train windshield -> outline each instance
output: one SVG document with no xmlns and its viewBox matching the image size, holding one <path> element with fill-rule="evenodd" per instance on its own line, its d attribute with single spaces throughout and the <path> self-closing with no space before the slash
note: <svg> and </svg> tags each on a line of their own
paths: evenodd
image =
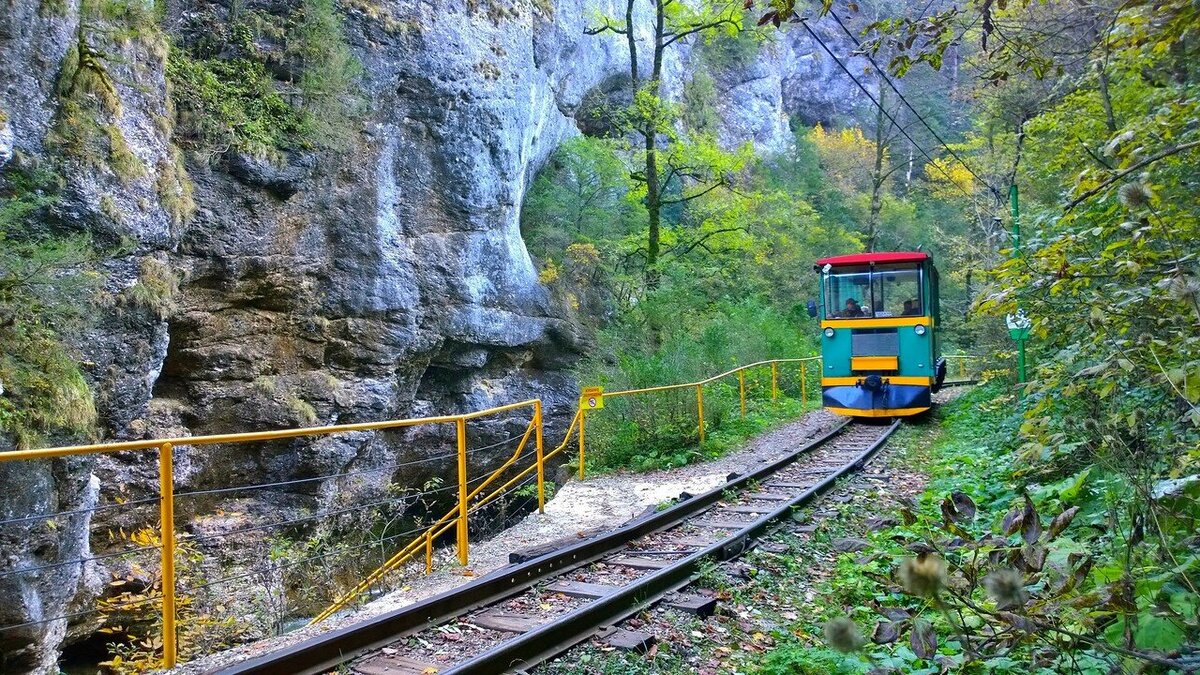
<svg viewBox="0 0 1200 675">
<path fill-rule="evenodd" d="M 894 264 L 890 265 L 877 265 L 873 270 L 867 266 L 846 266 L 835 268 L 825 275 L 826 318 L 881 318 L 903 316 L 919 316 L 925 314 L 922 299 L 921 266 L 913 264 Z"/>
</svg>

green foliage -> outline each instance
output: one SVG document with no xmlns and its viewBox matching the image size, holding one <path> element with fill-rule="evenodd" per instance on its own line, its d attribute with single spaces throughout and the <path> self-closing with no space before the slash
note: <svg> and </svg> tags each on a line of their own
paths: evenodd
<svg viewBox="0 0 1200 675">
<path fill-rule="evenodd" d="M 139 279 L 134 284 L 123 292 L 121 299 L 124 303 L 147 310 L 159 319 L 167 319 L 175 309 L 175 296 L 179 289 L 179 277 L 165 264 L 151 257 L 141 259 Z"/>
<path fill-rule="evenodd" d="M 1015 429 L 1023 422 L 998 383 L 989 384 L 947 405 L 936 413 L 947 432 L 930 448 L 913 457 L 931 477 L 919 501 L 901 503 L 898 525 L 869 535 L 875 555 L 864 563 L 843 556 L 825 591 L 834 605 L 848 608 L 855 621 L 874 625 L 875 642 L 860 653 L 875 667 L 931 668 L 935 658 L 982 672 L 1106 672 L 1115 665 L 1128 670 L 1155 660 L 1169 665 L 1173 651 L 1200 636 L 1195 610 L 1198 557 L 1185 544 L 1160 536 L 1147 536 L 1149 522 L 1130 519 L 1136 493 L 1124 474 L 1093 467 L 1050 484 L 1028 485 L 1020 477 L 1029 463 L 1013 455 Z M 1159 501 L 1157 519 L 1172 518 L 1192 532 L 1200 512 L 1193 500 Z"/>
<path fill-rule="evenodd" d="M 218 154 L 228 149 L 274 159 L 288 150 L 342 150 L 353 140 L 354 124 L 362 108 L 357 84 L 363 70 L 347 44 L 340 18 L 332 0 L 307 0 L 283 19 L 259 11 L 235 12 L 225 21 L 208 16 L 207 34 L 188 44 L 172 46 L 167 67 L 180 133 L 188 150 Z M 286 60 L 300 76 L 294 84 L 276 80 L 268 64 Z M 259 45 L 281 43 L 285 47 L 272 51 Z"/>
<path fill-rule="evenodd" d="M 709 74 L 702 70 L 696 70 L 684 84 L 682 95 L 682 111 L 681 120 L 686 128 L 692 132 L 711 135 L 716 133 L 719 119 L 715 106 L 717 97 L 715 82 Z"/>
<path fill-rule="evenodd" d="M 597 470 L 628 468 L 643 470 L 672 467 L 721 456 L 751 436 L 803 412 L 806 405 L 788 396 L 799 397 L 798 366 L 784 366 L 779 384 L 783 397 L 771 402 L 770 368 L 764 366 L 747 373 L 748 415 L 741 418 L 737 376 L 704 387 L 706 440 L 698 446 L 696 394 L 694 388 L 607 400 L 605 411 L 588 416 L 588 462 Z M 683 306 L 668 302 L 658 309 L 675 313 L 657 345 L 647 340 L 634 324 L 620 323 L 599 333 L 597 351 L 578 369 L 581 383 L 602 385 L 608 390 L 637 388 L 701 380 L 733 367 L 780 355 L 807 355 L 815 349 L 799 318 L 779 315 L 774 309 L 755 300 L 746 300 L 739 303 L 726 302 L 688 316 Z"/>
<path fill-rule="evenodd" d="M 86 237 L 64 237 L 47 228 L 44 218 L 47 208 L 56 201 L 60 183 L 57 175 L 40 168 L 24 168 L 15 162 L 0 175 L 0 341 L 5 345 L 0 355 L 0 431 L 14 435 L 19 446 L 29 446 L 42 435 L 52 433 L 85 434 L 91 430 L 96 414 L 91 394 L 81 372 L 62 344 L 62 336 L 81 326 L 87 301 L 99 282 L 96 274 L 80 270 L 92 253 Z"/>
<path fill-rule="evenodd" d="M 244 59 L 193 59 L 183 50 L 173 47 L 170 53 L 167 72 L 171 80 L 179 131 L 183 135 L 185 147 L 213 146 L 219 148 L 229 147 L 255 155 L 270 155 L 302 139 L 305 122 L 300 111 L 286 102 L 277 89 L 264 64 Z"/>
<path fill-rule="evenodd" d="M 698 47 L 701 62 L 709 69 L 720 70 L 731 70 L 746 66 L 758 58 L 763 37 L 758 32 L 751 30 L 739 30 L 732 33 L 715 31 L 707 35 L 705 40 Z M 698 73 L 703 69 L 697 69 Z"/>
<path fill-rule="evenodd" d="M 761 671 L 762 675 L 857 675 L 868 672 L 869 667 L 856 656 L 843 654 L 827 649 L 809 647 L 793 643 L 787 643 L 769 652 L 763 662 Z"/>
<path fill-rule="evenodd" d="M 303 96 L 304 124 L 303 135 L 307 141 L 317 147 L 344 148 L 353 141 L 353 121 L 359 112 L 360 101 L 355 87 L 363 72 L 362 66 L 350 50 L 333 0 L 304 0 L 298 28 L 289 37 L 288 51 L 298 59 L 302 69 L 299 85 Z"/>
</svg>

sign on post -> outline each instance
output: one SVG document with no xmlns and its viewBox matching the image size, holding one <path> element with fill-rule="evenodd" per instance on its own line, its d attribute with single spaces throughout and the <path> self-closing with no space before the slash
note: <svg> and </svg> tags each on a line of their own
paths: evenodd
<svg viewBox="0 0 1200 675">
<path fill-rule="evenodd" d="M 1010 337 L 1016 341 L 1020 342 L 1028 339 L 1032 322 L 1023 309 L 1018 309 L 1015 314 L 1008 314 L 1006 317 L 1006 324 L 1010 334 Z"/>
<path fill-rule="evenodd" d="M 580 408 L 583 410 L 599 410 L 604 408 L 603 387 L 585 387 L 582 391 L 580 402 Z"/>
</svg>

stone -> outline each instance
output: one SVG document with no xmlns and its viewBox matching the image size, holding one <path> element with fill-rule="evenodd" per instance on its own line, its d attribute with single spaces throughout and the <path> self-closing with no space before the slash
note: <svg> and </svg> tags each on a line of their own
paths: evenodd
<svg viewBox="0 0 1200 675">
<path fill-rule="evenodd" d="M 870 543 L 863 539 L 857 538 L 840 538 L 832 541 L 831 544 L 834 550 L 841 552 L 855 552 L 864 550 L 870 547 Z"/>
</svg>

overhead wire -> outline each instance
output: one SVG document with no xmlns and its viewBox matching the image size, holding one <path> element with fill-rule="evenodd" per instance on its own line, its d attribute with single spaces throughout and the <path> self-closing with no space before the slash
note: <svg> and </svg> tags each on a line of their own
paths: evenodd
<svg viewBox="0 0 1200 675">
<path fill-rule="evenodd" d="M 870 53 L 862 50 L 862 44 L 831 7 L 828 13 L 845 33 L 854 43 L 860 54 L 868 60 L 879 74 L 880 78 L 893 90 L 900 100 L 916 117 L 919 122 L 927 129 L 937 142 L 967 170 L 973 178 L 986 188 L 999 200 L 1001 196 L 999 191 L 978 175 L 964 159 L 956 152 L 950 146 L 927 121 L 923 115 L 912 105 Z"/>
<path fill-rule="evenodd" d="M 950 181 L 952 185 L 969 199 L 973 200 L 974 196 L 963 189 L 943 167 L 936 162 L 933 158 L 907 131 L 876 98 L 842 62 L 808 24 L 806 20 L 800 20 L 801 24 L 810 35 L 834 61 L 837 66 L 842 70 L 880 111 L 921 154 Z"/>
</svg>

